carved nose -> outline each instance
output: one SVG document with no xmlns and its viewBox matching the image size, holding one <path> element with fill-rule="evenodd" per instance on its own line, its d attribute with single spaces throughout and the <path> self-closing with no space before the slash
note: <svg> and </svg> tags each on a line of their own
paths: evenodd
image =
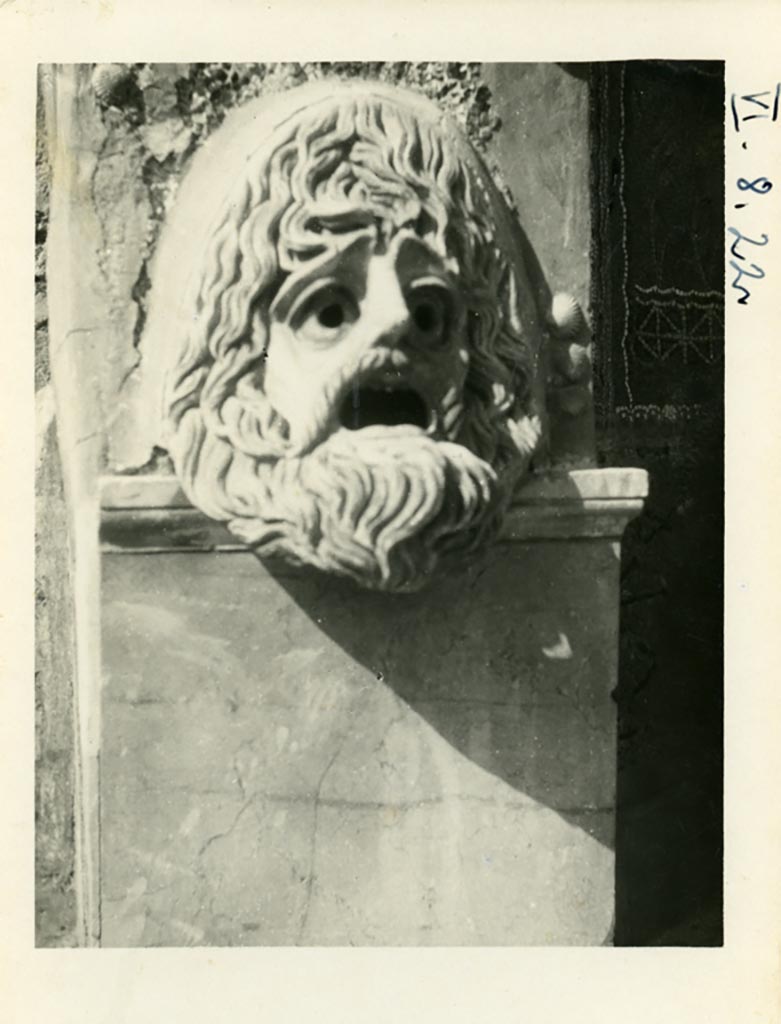
<svg viewBox="0 0 781 1024">
<path fill-rule="evenodd" d="M 403 341 L 410 329 L 410 313 L 398 277 L 395 267 L 388 256 L 375 257 L 370 262 L 367 278 L 365 304 L 367 324 L 370 334 L 370 345 L 375 346 L 394 346 Z"/>
</svg>

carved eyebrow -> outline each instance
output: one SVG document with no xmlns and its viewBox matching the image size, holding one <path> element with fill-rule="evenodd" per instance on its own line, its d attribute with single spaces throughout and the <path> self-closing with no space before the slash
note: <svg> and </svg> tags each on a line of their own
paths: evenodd
<svg viewBox="0 0 781 1024">
<path fill-rule="evenodd" d="M 326 211 L 318 212 L 315 208 L 306 219 L 304 223 L 306 230 L 318 234 L 326 232 L 334 234 L 342 234 L 362 230 L 374 226 L 375 218 L 371 211 L 354 208 L 330 212 Z"/>
<path fill-rule="evenodd" d="M 272 319 L 285 320 L 298 296 L 314 282 L 327 279 L 337 281 L 346 264 L 356 261 L 358 265 L 364 260 L 368 241 L 365 236 L 344 242 L 341 246 L 331 250 L 326 250 L 321 256 L 311 263 L 306 264 L 298 271 L 292 272 L 283 283 L 270 305 L 269 314 Z"/>
<path fill-rule="evenodd" d="M 416 235 L 405 233 L 398 237 L 396 259 L 396 267 L 411 278 L 420 276 L 441 277 L 444 284 L 452 286 L 458 278 L 458 268 L 454 261 L 441 253 L 430 241 L 423 240 Z"/>
</svg>

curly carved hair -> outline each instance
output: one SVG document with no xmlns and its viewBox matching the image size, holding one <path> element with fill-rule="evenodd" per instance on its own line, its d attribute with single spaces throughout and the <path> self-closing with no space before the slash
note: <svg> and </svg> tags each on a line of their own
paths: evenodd
<svg viewBox="0 0 781 1024">
<path fill-rule="evenodd" d="M 539 414 L 534 386 L 539 332 L 514 221 L 482 163 L 452 123 L 427 101 L 401 90 L 362 83 L 335 83 L 313 103 L 288 104 L 289 113 L 243 162 L 200 253 L 195 254 L 195 270 L 181 297 L 179 326 L 165 342 L 175 350 L 166 377 L 163 414 L 166 441 L 186 490 L 211 514 L 226 518 L 236 514 L 235 502 L 207 499 L 196 478 L 208 462 L 224 483 L 233 459 L 274 460 L 285 455 L 286 425 L 263 392 L 263 362 L 268 340 L 268 307 L 288 271 L 324 250 L 323 228 L 306 215 L 311 202 L 324 200 L 405 215 L 428 244 L 455 263 L 466 306 L 470 361 L 464 388 L 465 415 L 458 442 L 489 463 L 497 473 L 514 476 L 526 466 L 539 438 Z"/>
</svg>

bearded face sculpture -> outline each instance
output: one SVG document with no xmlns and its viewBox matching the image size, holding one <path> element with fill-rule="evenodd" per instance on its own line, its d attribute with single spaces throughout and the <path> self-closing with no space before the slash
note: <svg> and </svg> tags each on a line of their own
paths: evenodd
<svg viewBox="0 0 781 1024">
<path fill-rule="evenodd" d="M 539 442 L 542 413 L 537 368 L 541 330 L 524 267 L 522 234 L 477 155 L 442 111 L 414 93 L 369 82 L 328 83 L 299 88 L 243 107 L 216 133 L 194 160 L 165 230 L 155 270 L 145 346 L 164 359 L 163 440 L 188 498 L 258 552 L 353 578 L 366 587 L 391 591 L 417 590 L 434 570 L 479 548 L 496 534 L 512 492 Z"/>
</svg>

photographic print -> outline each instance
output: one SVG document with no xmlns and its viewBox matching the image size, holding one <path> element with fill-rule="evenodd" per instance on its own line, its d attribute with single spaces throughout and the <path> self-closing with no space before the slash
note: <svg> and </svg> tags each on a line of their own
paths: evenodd
<svg viewBox="0 0 781 1024">
<path fill-rule="evenodd" d="M 722 942 L 725 85 L 723 61 L 650 59 L 589 62 L 40 63 L 38 70 L 36 231 L 36 753 L 35 938 L 37 947 L 720 946 Z"/>
</svg>

